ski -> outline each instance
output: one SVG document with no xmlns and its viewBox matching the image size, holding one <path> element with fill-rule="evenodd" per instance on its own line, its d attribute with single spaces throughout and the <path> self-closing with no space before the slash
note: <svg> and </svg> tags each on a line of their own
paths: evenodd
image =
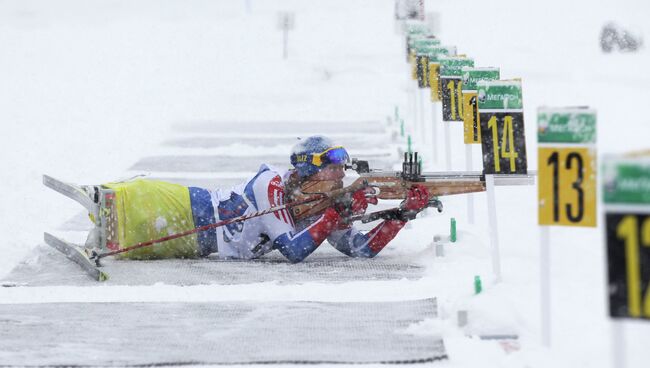
<svg viewBox="0 0 650 368">
<path fill-rule="evenodd" d="M 70 260 L 77 264 L 92 278 L 98 281 L 104 281 L 108 279 L 108 275 L 97 268 L 94 262 L 90 260 L 84 251 L 80 246 L 70 243 L 46 232 L 44 236 L 45 243 L 61 252 Z"/>
<path fill-rule="evenodd" d="M 61 181 L 47 175 L 43 175 L 43 184 L 48 187 L 74 200 L 82 205 L 89 213 L 97 218 L 99 214 L 99 208 L 97 204 L 98 201 L 93 201 L 87 193 L 79 186 Z"/>
</svg>

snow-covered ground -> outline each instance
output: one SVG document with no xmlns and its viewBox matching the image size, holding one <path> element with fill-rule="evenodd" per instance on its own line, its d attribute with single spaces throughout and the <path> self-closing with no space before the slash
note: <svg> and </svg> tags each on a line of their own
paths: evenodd
<svg viewBox="0 0 650 368">
<path fill-rule="evenodd" d="M 53 229 L 79 212 L 79 206 L 41 186 L 41 174 L 48 173 L 76 183 L 98 183 L 129 175 L 128 168 L 139 158 L 157 152 L 162 142 L 180 134 L 171 127 L 177 123 L 202 120 L 322 122 L 384 120 L 396 105 L 407 115 L 411 88 L 401 39 L 394 31 L 392 0 L 278 1 L 250 1 L 250 13 L 244 1 L 6 1 L 0 2 L 0 194 L 0 229 L 5 236 L 0 244 L 0 279 L 42 242 L 42 231 Z M 610 367 L 611 326 L 606 307 L 603 229 L 552 228 L 552 349 L 543 348 L 540 342 L 539 277 L 539 229 L 537 225 L 536 186 L 497 189 L 503 282 L 492 282 L 484 195 L 476 195 L 477 222 L 468 226 L 465 198 L 448 198 L 444 215 L 430 215 L 403 231 L 390 247 L 432 256 L 425 278 L 418 280 L 352 282 L 332 285 L 311 282 L 298 285 L 260 284 L 183 287 L 159 284 L 153 287 L 29 287 L 0 289 L 0 303 L 136 301 L 307 300 L 344 301 L 387 301 L 438 297 L 441 318 L 413 326 L 413 332 L 442 334 L 450 359 L 438 365 L 453 367 L 499 366 L 512 367 Z M 598 153 L 646 149 L 649 118 L 644 110 L 650 95 L 649 50 L 626 54 L 601 54 L 598 41 L 601 26 L 611 20 L 648 36 L 650 7 L 646 1 L 516 1 L 466 2 L 440 0 L 427 2 L 427 10 L 441 13 L 440 37 L 475 59 L 478 66 L 500 66 L 503 78 L 522 77 L 530 170 L 537 168 L 535 112 L 538 106 L 590 105 L 598 110 Z M 629 367 L 644 367 L 650 328 L 647 323 L 625 322 Z M 434 234 L 447 234 L 450 216 L 459 220 L 459 244 L 447 248 L 446 258 L 434 259 L 429 247 Z M 295 11 L 296 29 L 289 33 L 289 60 L 282 60 L 282 34 L 276 28 L 277 11 Z M 507 354 L 497 343 L 465 337 L 485 333 L 518 333 L 520 350 Z M 464 153 L 459 126 L 454 126 L 454 169 L 464 169 Z M 469 323 L 465 331 L 455 328 L 456 310 L 469 310 Z M 484 293 L 473 296 L 474 275 L 482 275 Z M 254 150 L 275 152 L 271 139 Z M 246 142 L 232 142 L 235 150 Z M 420 151 L 431 150 L 420 142 Z M 429 169 L 443 169 L 429 162 Z"/>
</svg>

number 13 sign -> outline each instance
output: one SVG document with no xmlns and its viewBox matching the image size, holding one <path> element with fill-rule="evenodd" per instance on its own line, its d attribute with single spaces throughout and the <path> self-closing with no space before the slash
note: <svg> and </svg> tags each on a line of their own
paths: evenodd
<svg viewBox="0 0 650 368">
<path fill-rule="evenodd" d="M 539 224 L 596 227 L 596 156 L 595 143 L 596 115 L 594 110 L 585 108 L 539 108 L 538 113 L 538 134 L 539 148 L 538 152 L 539 200 Z"/>
</svg>

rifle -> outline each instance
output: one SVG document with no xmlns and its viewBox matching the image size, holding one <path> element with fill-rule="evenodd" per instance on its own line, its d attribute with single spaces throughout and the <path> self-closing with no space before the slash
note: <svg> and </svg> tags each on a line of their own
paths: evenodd
<svg viewBox="0 0 650 368">
<path fill-rule="evenodd" d="M 437 208 L 438 212 L 442 212 L 444 204 L 437 198 L 442 196 L 482 192 L 486 190 L 485 175 L 481 172 L 422 172 L 417 152 L 413 153 L 405 153 L 401 171 L 390 171 L 370 169 L 369 162 L 353 158 L 351 164 L 344 167 L 356 172 L 359 176 L 350 186 L 358 186 L 362 183 L 375 189 L 375 198 L 388 200 L 405 199 L 410 188 L 414 185 L 421 185 L 427 188 L 430 197 L 427 207 Z M 394 220 L 392 219 L 409 220 L 415 218 L 417 212 L 405 210 L 399 207 L 362 215 L 348 217 L 345 222 L 360 221 L 364 223 L 381 219 Z M 321 213 L 324 209 L 336 203 L 347 203 L 345 198 L 330 196 L 327 202 L 310 203 L 300 206 L 294 207 L 293 212 L 294 217 L 297 221 L 306 217 Z M 527 174 L 496 174 L 495 179 L 495 185 L 508 185 L 529 184 L 534 177 Z"/>
</svg>

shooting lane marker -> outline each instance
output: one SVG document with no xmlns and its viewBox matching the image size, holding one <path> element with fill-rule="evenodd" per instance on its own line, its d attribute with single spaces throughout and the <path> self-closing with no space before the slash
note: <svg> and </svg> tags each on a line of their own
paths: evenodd
<svg viewBox="0 0 650 368">
<path fill-rule="evenodd" d="M 477 93 L 483 162 L 483 171 L 485 175 L 488 206 L 492 260 L 495 282 L 499 282 L 501 278 L 500 259 L 498 239 L 498 226 L 495 197 L 494 182 L 495 175 L 501 174 L 505 177 L 515 174 L 528 175 L 527 166 L 521 81 L 517 80 L 498 80 L 478 81 L 477 86 Z"/>
<path fill-rule="evenodd" d="M 419 116 L 420 120 L 418 122 L 418 131 L 419 129 L 418 141 L 423 145 L 421 146 L 426 146 L 427 135 L 426 126 L 426 119 L 425 100 L 428 94 L 426 90 L 418 90 L 419 98 Z"/>
<path fill-rule="evenodd" d="M 550 265 L 551 257 L 551 233 L 550 226 L 571 226 L 596 227 L 596 111 L 585 107 L 552 108 L 540 107 L 537 114 L 538 130 L 538 169 L 539 173 L 538 198 L 538 216 L 540 228 L 540 287 L 541 309 L 541 342 L 546 347 L 550 347 L 552 338 L 551 303 L 552 298 Z"/>
<path fill-rule="evenodd" d="M 436 101 L 431 103 L 432 123 L 432 150 L 433 160 L 437 165 L 438 161 L 438 142 L 437 138 L 438 132 L 437 134 L 438 114 L 437 105 Z"/>
<path fill-rule="evenodd" d="M 472 193 L 466 195 L 467 201 L 467 207 L 468 223 L 473 225 L 475 221 L 474 210 L 474 198 Z M 473 171 L 472 154 L 473 154 L 472 149 L 472 145 L 466 144 L 466 171 Z"/>
<path fill-rule="evenodd" d="M 491 250 L 492 266 L 496 284 L 501 281 L 500 257 L 498 237 L 498 225 L 496 209 L 495 195 L 494 174 L 489 174 L 485 175 L 486 189 L 488 208 L 489 231 L 490 235 Z"/>
<path fill-rule="evenodd" d="M 477 95 L 477 82 L 487 80 L 498 80 L 500 76 L 499 68 L 489 67 L 475 68 L 477 67 L 462 67 L 462 90 L 464 137 L 464 142 L 466 145 L 466 171 L 473 171 L 473 144 L 480 144 L 481 141 Z M 475 224 L 475 214 L 474 197 L 471 193 L 466 196 L 467 200 L 468 224 Z"/>
<path fill-rule="evenodd" d="M 420 134 L 416 137 L 422 145 L 427 145 L 426 118 L 425 101 L 430 93 L 425 89 L 429 88 L 430 79 L 429 74 L 430 57 L 436 55 L 432 52 L 440 46 L 440 40 L 436 39 L 434 35 L 427 35 L 415 39 L 413 43 L 413 47 L 415 51 L 416 72 L 418 92 L 418 118 L 416 121 L 417 129 Z"/>
<path fill-rule="evenodd" d="M 621 156 L 605 156 L 602 167 L 602 191 L 603 195 L 607 265 L 607 284 L 606 291 L 608 295 L 609 315 L 611 317 L 613 366 L 625 368 L 626 344 L 625 327 L 628 319 L 650 321 L 650 198 L 649 194 L 650 180 L 650 150 Z"/>
<path fill-rule="evenodd" d="M 430 93 L 431 93 L 430 98 L 432 102 L 432 126 L 433 148 L 434 162 L 439 163 L 438 148 L 439 141 L 438 137 L 437 126 L 440 120 L 438 118 L 439 114 L 442 109 L 438 110 L 437 106 L 442 106 L 437 103 L 441 101 L 440 74 L 440 58 L 446 56 L 452 56 L 456 55 L 456 46 L 438 46 L 428 48 L 429 68 L 428 66 L 429 75 L 428 73 Z M 448 162 L 447 171 L 451 170 L 450 158 L 449 133 L 447 129 L 443 138 L 446 147 L 446 162 Z M 448 128 L 446 124 L 444 128 Z"/>
<path fill-rule="evenodd" d="M 462 121 L 462 75 L 462 67 L 474 67 L 474 60 L 463 56 L 449 55 L 446 56 L 439 56 L 440 67 L 439 72 L 439 79 L 442 104 L 442 115 L 445 126 L 446 154 L 447 154 L 446 163 L 446 170 L 450 172 L 452 168 L 451 149 L 451 144 L 450 121 Z"/>
</svg>

